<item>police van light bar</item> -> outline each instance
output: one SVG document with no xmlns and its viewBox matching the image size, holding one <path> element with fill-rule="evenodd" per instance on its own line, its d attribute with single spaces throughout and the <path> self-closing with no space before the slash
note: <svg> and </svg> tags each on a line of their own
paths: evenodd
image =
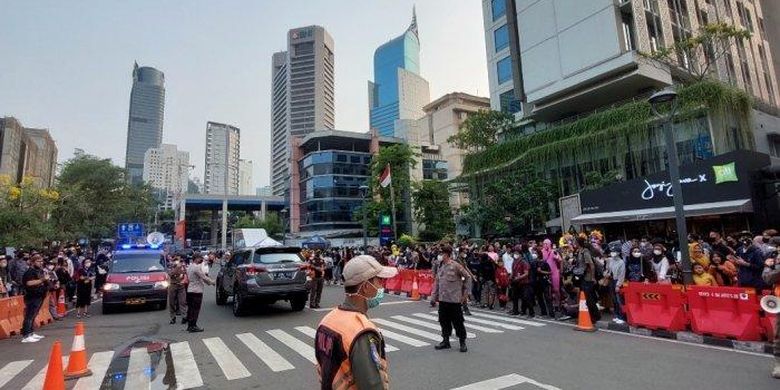
<svg viewBox="0 0 780 390">
<path fill-rule="evenodd" d="M 154 249 L 159 249 L 160 245 L 135 244 L 123 244 L 119 247 L 124 250 L 137 249 L 147 249 L 145 248 Z"/>
</svg>

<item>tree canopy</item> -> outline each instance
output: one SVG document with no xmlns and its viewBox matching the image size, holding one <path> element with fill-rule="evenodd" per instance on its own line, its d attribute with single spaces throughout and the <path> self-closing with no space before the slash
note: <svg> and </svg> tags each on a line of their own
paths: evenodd
<svg viewBox="0 0 780 390">
<path fill-rule="evenodd" d="M 476 113 L 469 115 L 466 120 L 462 123 L 457 133 L 449 137 L 447 141 L 452 145 L 458 148 L 471 152 L 481 151 L 490 146 L 495 145 L 498 141 L 499 134 L 503 133 L 511 129 L 514 125 L 514 115 L 505 112 L 488 110 L 483 110 Z"/>
<path fill-rule="evenodd" d="M 54 209 L 60 196 L 56 190 L 50 189 L 42 189 L 35 186 L 32 178 L 24 177 L 21 183 L 14 183 L 8 175 L 0 175 L 0 244 L 13 247 L 32 246 L 39 246 L 53 238 L 53 228 L 47 221 L 48 216 Z"/>
<path fill-rule="evenodd" d="M 412 196 L 414 207 L 414 215 L 417 222 L 421 227 L 419 234 L 420 239 L 424 241 L 437 241 L 446 235 L 453 233 L 455 228 L 453 217 L 449 205 L 449 194 L 447 184 L 438 180 L 424 180 L 412 184 L 413 192 Z"/>
</svg>

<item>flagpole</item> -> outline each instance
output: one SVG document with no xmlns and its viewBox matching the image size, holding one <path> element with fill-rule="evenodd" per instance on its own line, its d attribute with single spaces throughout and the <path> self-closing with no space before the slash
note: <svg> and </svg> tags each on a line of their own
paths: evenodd
<svg viewBox="0 0 780 390">
<path fill-rule="evenodd" d="M 394 240 L 397 241 L 397 234 L 396 213 L 396 209 L 394 191 L 394 187 L 391 181 L 390 188 L 391 205 L 392 209 L 392 216 L 393 226 Z"/>
</svg>

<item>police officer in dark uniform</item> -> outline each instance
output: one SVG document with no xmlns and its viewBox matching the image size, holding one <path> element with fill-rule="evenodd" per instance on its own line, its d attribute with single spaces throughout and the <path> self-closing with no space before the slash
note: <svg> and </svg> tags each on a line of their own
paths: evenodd
<svg viewBox="0 0 780 390">
<path fill-rule="evenodd" d="M 443 342 L 435 346 L 435 350 L 447 349 L 451 348 L 449 339 L 454 328 L 460 342 L 460 352 L 467 352 L 466 339 L 467 334 L 465 329 L 462 305 L 466 302 L 472 279 L 471 274 L 460 264 L 452 259 L 452 248 L 448 245 L 442 248 L 440 256 L 441 265 L 437 268 L 431 300 L 439 303 L 438 315 L 442 331 Z"/>
<path fill-rule="evenodd" d="M 360 255 L 347 262 L 343 270 L 346 297 L 343 303 L 325 316 L 318 327 L 315 338 L 315 353 L 317 361 L 317 371 L 319 375 L 322 389 L 344 390 L 351 389 L 365 390 L 372 389 L 389 389 L 389 380 L 384 341 L 379 330 L 366 316 L 368 309 L 378 306 L 384 296 L 383 279 L 391 278 L 398 273 L 396 268 L 382 266 L 376 259 L 367 255 Z"/>
</svg>

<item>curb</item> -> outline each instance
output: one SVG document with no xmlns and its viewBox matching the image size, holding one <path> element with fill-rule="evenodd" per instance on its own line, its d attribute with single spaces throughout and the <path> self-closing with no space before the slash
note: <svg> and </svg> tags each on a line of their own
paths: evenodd
<svg viewBox="0 0 780 390">
<path fill-rule="evenodd" d="M 748 352 L 769 354 L 773 354 L 774 349 L 771 343 L 760 341 L 742 341 L 726 339 L 700 335 L 685 331 L 674 332 L 663 330 L 654 330 L 643 328 L 634 327 L 627 324 L 620 325 L 610 321 L 597 321 L 596 327 L 602 329 L 619 332 L 635 334 L 644 336 L 671 339 L 696 344 L 701 344 L 722 347 Z"/>
</svg>

